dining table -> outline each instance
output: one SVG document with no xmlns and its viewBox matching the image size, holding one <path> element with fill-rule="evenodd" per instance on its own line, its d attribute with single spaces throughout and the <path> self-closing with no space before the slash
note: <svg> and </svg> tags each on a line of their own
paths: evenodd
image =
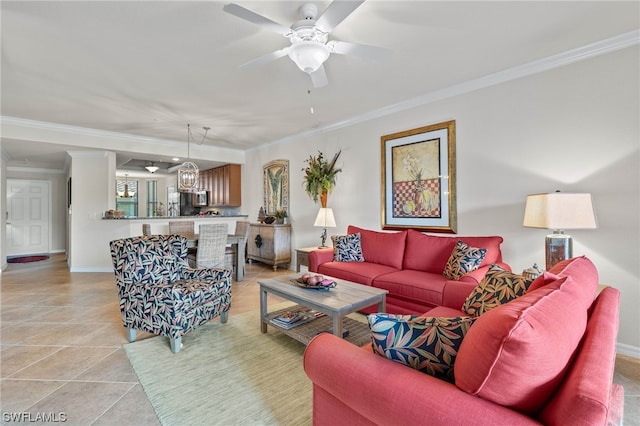
<svg viewBox="0 0 640 426">
<path fill-rule="evenodd" d="M 236 256 L 235 260 L 236 268 L 236 281 L 242 281 L 244 278 L 245 249 L 246 245 L 246 240 L 244 235 L 227 234 L 227 244 L 232 245 L 235 249 Z M 193 234 L 187 237 L 188 238 L 187 247 L 190 248 L 197 248 L 197 244 L 199 235 L 197 234 Z"/>
</svg>

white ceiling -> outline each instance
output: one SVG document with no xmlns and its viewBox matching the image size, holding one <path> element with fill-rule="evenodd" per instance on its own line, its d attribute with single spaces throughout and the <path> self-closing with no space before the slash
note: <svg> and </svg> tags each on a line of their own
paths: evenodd
<svg viewBox="0 0 640 426">
<path fill-rule="evenodd" d="M 197 139 L 204 125 L 212 128 L 203 145 L 246 150 L 347 121 L 474 80 L 639 30 L 639 2 L 552 1 L 472 2 L 446 1 L 366 1 L 332 32 L 330 39 L 390 48 L 394 56 L 382 62 L 372 62 L 351 56 L 332 55 L 325 64 L 330 85 L 314 90 L 309 79 L 287 56 L 259 67 L 239 70 L 239 65 L 289 45 L 287 39 L 222 11 L 225 2 L 213 1 L 1 1 L 2 46 L 1 116 L 66 125 L 149 138 L 159 145 L 186 141 L 186 124 L 190 123 Z M 75 147 L 2 138 L 2 150 L 10 165 L 26 164 L 57 168 L 63 167 L 64 152 Z M 304 1 L 242 1 L 237 3 L 288 27 L 298 18 L 297 11 Z M 120 165 L 130 158 L 159 161 L 163 158 L 136 153 L 134 148 L 119 151 L 118 161 Z M 318 0 L 316 4 L 322 12 L 331 2 Z"/>
</svg>

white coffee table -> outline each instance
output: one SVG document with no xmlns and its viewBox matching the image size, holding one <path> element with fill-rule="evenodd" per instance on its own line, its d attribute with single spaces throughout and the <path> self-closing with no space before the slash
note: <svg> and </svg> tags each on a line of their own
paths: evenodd
<svg viewBox="0 0 640 426">
<path fill-rule="evenodd" d="M 349 337 L 344 330 L 368 330 L 368 325 L 345 316 L 349 314 L 375 304 L 379 312 L 386 312 L 386 295 L 388 291 L 339 279 L 328 277 L 336 281 L 337 286 L 328 290 L 303 288 L 292 282 L 301 275 L 294 274 L 269 279 L 259 280 L 260 293 L 261 332 L 266 334 L 268 325 L 276 327 L 284 333 L 306 344 L 319 332 L 331 330 L 334 335 L 345 338 L 355 344 L 363 344 L 356 334 L 349 332 Z M 274 325 L 268 321 L 284 311 L 268 312 L 267 297 L 268 292 L 274 294 L 308 308 L 324 313 L 327 317 L 317 319 L 290 329 L 283 329 Z"/>
</svg>

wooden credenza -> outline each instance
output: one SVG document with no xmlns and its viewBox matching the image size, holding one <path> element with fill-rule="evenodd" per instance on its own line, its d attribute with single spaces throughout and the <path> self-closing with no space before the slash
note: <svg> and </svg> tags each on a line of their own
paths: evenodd
<svg viewBox="0 0 640 426">
<path fill-rule="evenodd" d="M 249 261 L 254 260 L 273 265 L 274 272 L 278 265 L 289 265 L 291 261 L 291 224 L 275 224 L 251 223 L 250 228 L 247 249 L 247 254 Z"/>
</svg>

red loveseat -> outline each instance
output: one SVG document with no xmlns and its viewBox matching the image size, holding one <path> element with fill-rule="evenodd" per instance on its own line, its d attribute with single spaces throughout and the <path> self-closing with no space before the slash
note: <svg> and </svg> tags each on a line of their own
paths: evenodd
<svg viewBox="0 0 640 426">
<path fill-rule="evenodd" d="M 311 341 L 304 354 L 304 368 L 313 385 L 313 425 L 541 425 L 605 425 L 620 424 L 623 412 L 624 394 L 622 386 L 612 383 L 615 362 L 616 340 L 619 322 L 619 291 L 608 286 L 594 299 L 598 284 L 597 270 L 588 259 L 581 257 L 560 263 L 534 282 L 526 294 L 482 314 L 469 329 L 459 349 L 454 366 L 455 384 L 439 379 L 373 353 L 370 348 L 360 348 L 329 334 L 321 334 Z M 442 309 L 436 308 L 426 316 Z"/>
<path fill-rule="evenodd" d="M 420 314 L 431 308 L 438 306 L 461 306 L 466 298 L 485 275 L 491 264 L 497 264 L 508 270 L 509 266 L 502 262 L 501 245 L 503 238 L 498 236 L 439 236 L 424 234 L 411 229 L 400 232 L 380 232 L 364 229 L 351 225 L 347 229 L 348 234 L 361 233 L 361 248 L 365 262 L 335 262 L 333 248 L 314 250 L 309 255 L 309 271 L 387 290 L 386 309 L 387 313 Z M 479 268 L 463 276 L 458 280 L 449 280 L 442 275 L 450 256 L 458 240 L 474 247 L 487 249 L 486 254 Z M 374 312 L 371 308 L 364 312 Z"/>
</svg>

